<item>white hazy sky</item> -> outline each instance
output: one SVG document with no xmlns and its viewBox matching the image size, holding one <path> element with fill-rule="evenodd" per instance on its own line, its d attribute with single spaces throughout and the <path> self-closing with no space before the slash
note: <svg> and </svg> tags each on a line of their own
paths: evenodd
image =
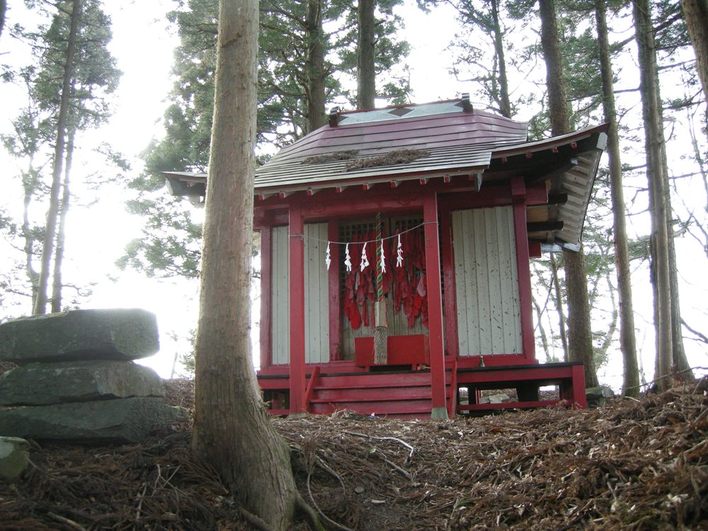
<svg viewBox="0 0 708 531">
<path fill-rule="evenodd" d="M 75 208 L 71 213 L 69 229 L 67 276 L 79 282 L 94 283 L 93 295 L 83 307 L 143 307 L 156 313 L 160 324 L 162 348 L 160 353 L 146 361 L 164 377 L 170 376 L 175 355 L 187 349 L 182 337 L 196 324 L 197 306 L 196 282 L 148 279 L 132 272 L 118 272 L 114 265 L 127 242 L 139 234 L 141 220 L 126 215 L 121 187 L 116 184 L 104 188 L 95 196 L 98 202 L 87 208 Z M 139 172 L 141 167 L 139 156 L 153 138 L 161 134 L 161 119 L 167 104 L 166 97 L 171 87 L 172 52 L 178 40 L 163 16 L 175 5 L 172 0 L 130 0 L 103 3 L 112 20 L 114 36 L 111 49 L 123 74 L 114 104 L 114 114 L 105 126 L 84 136 L 81 150 L 87 155 L 98 143 L 106 142 L 133 162 L 133 172 Z M 450 73 L 451 55 L 446 49 L 456 30 L 452 9 L 444 8 L 426 14 L 415 8 L 415 0 L 407 0 L 404 12 L 406 26 L 401 34 L 413 45 L 409 60 L 413 102 L 423 102 L 454 97 L 462 92 L 474 92 L 469 83 L 456 80 Z M 651 332 L 651 300 L 645 273 L 641 272 L 634 281 L 639 327 L 638 341 L 643 352 L 643 362 L 649 378 L 653 369 L 653 336 Z M 683 304 L 693 315 L 694 325 L 703 326 L 706 316 L 705 303 L 708 293 L 707 281 L 692 272 L 684 276 Z M 13 110 L 23 104 L 22 89 L 0 84 L 0 133 L 8 133 Z M 24 52 L 12 43 L 6 31 L 0 39 L 0 62 L 21 61 Z M 683 263 L 705 264 L 705 256 L 699 246 L 678 242 Z M 621 366 L 614 361 L 601 372 L 601 379 L 617 388 L 621 383 Z M 0 205 L 17 214 L 21 204 L 20 187 L 0 198 Z M 30 16 L 17 1 L 9 5 L 7 27 Z M 705 349 L 695 343 L 687 342 L 693 365 L 708 365 Z M 6 180 L 17 174 L 16 163 L 0 151 L 0 165 L 9 170 L 3 175 Z M 85 175 L 100 169 L 88 154 L 75 173 Z M 518 77 L 517 90 L 522 91 L 528 77 L 539 76 L 538 69 L 530 76 L 526 73 L 511 73 Z M 530 118 L 536 108 L 516 117 L 522 120 Z M 9 312 L 16 316 L 24 313 L 22 308 L 12 308 Z M 514 45 L 523 45 L 517 37 Z"/>
</svg>

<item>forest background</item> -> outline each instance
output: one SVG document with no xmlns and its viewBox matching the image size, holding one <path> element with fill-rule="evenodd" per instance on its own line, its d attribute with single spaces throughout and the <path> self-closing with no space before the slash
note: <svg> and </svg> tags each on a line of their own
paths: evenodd
<svg viewBox="0 0 708 531">
<path fill-rule="evenodd" d="M 84 27 L 75 29 L 87 46 L 78 45 L 73 104 L 75 122 L 65 129 L 63 178 L 70 174 L 70 190 L 56 216 L 62 260 L 48 272 L 47 283 L 56 285 L 48 299 L 58 307 L 144 307 L 159 315 L 162 351 L 148 362 L 165 377 L 185 371 L 178 359 L 188 355 L 197 318 L 198 259 L 201 207 L 170 198 L 156 170 L 205 170 L 209 144 L 216 3 L 208 1 L 103 2 L 83 0 Z M 550 129 L 538 9 L 533 2 L 455 0 L 420 3 L 390 0 L 377 3 L 377 105 L 447 99 L 468 91 L 477 107 L 497 109 L 529 123 L 532 137 L 548 136 Z M 52 134 L 60 115 L 58 66 L 63 64 L 71 31 L 69 2 L 49 3 L 30 1 L 9 4 L 0 44 L 3 81 L 0 85 L 3 195 L 0 199 L 0 320 L 30 314 L 36 303 L 58 140 Z M 684 20 L 677 2 L 652 2 L 672 204 L 671 227 L 675 239 L 684 344 L 689 365 L 705 368 L 708 344 L 705 329 L 708 288 L 708 200 L 706 106 Z M 261 91 L 259 156 L 264 159 L 317 125 L 309 105 L 352 108 L 357 105 L 356 8 L 349 2 L 261 2 Z M 639 72 L 630 3 L 609 1 L 608 18 L 619 122 L 637 347 L 642 382 L 652 381 L 656 353 L 650 277 L 650 223 Z M 600 381 L 619 389 L 622 381 L 614 236 L 605 156 L 586 224 L 585 241 L 594 351 Z M 595 33 L 595 2 L 556 1 L 573 128 L 603 122 L 599 57 Z M 532 262 L 538 358 L 557 361 L 565 356 L 566 296 L 561 255 Z M 307 70 L 309 56 L 297 43 L 307 42 L 312 4 L 319 6 L 323 35 L 321 79 L 325 101 L 309 97 L 313 72 Z M 507 71 L 508 95 L 501 88 L 501 70 Z M 258 292 L 254 290 L 254 313 L 258 316 Z"/>
</svg>

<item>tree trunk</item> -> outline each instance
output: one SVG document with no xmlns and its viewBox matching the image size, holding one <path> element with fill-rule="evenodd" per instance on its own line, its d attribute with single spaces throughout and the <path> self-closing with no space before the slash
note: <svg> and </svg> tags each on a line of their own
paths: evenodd
<svg viewBox="0 0 708 531">
<path fill-rule="evenodd" d="M 25 265 L 25 271 L 31 290 L 31 309 L 33 310 L 35 305 L 39 275 L 34 266 L 34 247 L 35 239 L 31 228 L 29 216 L 31 202 L 37 186 L 38 173 L 34 166 L 34 154 L 32 154 L 29 161 L 27 173 L 23 177 L 23 214 L 22 233 L 24 241 Z"/>
<path fill-rule="evenodd" d="M 268 420 L 258 392 L 251 357 L 251 316 L 250 291 L 253 202 L 253 179 L 255 163 L 257 73 L 258 4 L 256 0 L 221 0 L 219 4 L 219 22 L 214 112 L 203 240 L 200 306 L 195 362 L 196 367 L 195 416 L 192 445 L 197 456 L 211 464 L 248 510 L 262 519 L 269 528 L 281 530 L 290 528 L 299 498 L 290 466 L 289 449 Z"/>
<path fill-rule="evenodd" d="M 708 103 L 708 0 L 681 0 L 681 5 L 689 36 L 692 42 L 696 58 L 696 68 L 702 85 L 704 96 L 704 100 Z"/>
<path fill-rule="evenodd" d="M 557 312 L 558 313 L 559 331 L 563 353 L 563 361 L 568 361 L 568 344 L 566 332 L 566 322 L 563 307 L 563 300 L 557 264 L 554 256 L 551 252 L 550 257 L 550 261 L 552 273 L 552 279 Z"/>
<path fill-rule="evenodd" d="M 614 95 L 613 76 L 606 18 L 606 7 L 605 0 L 595 0 L 595 14 L 597 29 L 602 81 L 604 118 L 608 125 L 608 150 L 610 181 L 613 218 L 615 259 L 619 294 L 620 330 L 620 343 L 624 366 L 623 395 L 636 397 L 639 395 L 639 375 L 637 358 L 630 269 L 626 230 L 626 209 L 624 200 L 620 151 L 617 127 L 616 108 Z"/>
<path fill-rule="evenodd" d="M 324 39 L 322 23 L 322 0 L 308 0 L 308 11 L 306 25 L 308 40 L 308 44 L 306 68 L 308 84 L 306 88 L 307 100 L 307 118 L 308 130 L 304 133 L 308 133 L 317 129 L 326 123 L 325 104 L 325 81 L 326 75 L 324 63 L 325 56 L 324 47 Z"/>
<path fill-rule="evenodd" d="M 674 236 L 673 210 L 669 185 L 669 177 L 668 164 L 662 127 L 661 133 L 663 148 L 660 153 L 663 174 L 666 176 L 666 219 L 668 242 L 669 275 L 671 290 L 671 315 L 672 337 L 672 370 L 684 380 L 693 381 L 694 377 L 687 360 L 683 341 L 683 334 L 680 304 L 680 295 Z M 658 108 L 660 123 L 663 123 L 663 107 L 659 96 L 658 100 L 659 104 Z"/>
<path fill-rule="evenodd" d="M 60 312 L 62 307 L 62 289 L 63 285 L 62 272 L 65 244 L 65 229 L 67 216 L 70 206 L 70 175 L 73 157 L 74 147 L 74 140 L 76 132 L 75 127 L 71 126 L 68 131 L 68 135 L 64 173 L 63 190 L 59 214 L 59 223 L 57 232 L 52 283 L 51 312 Z"/>
<path fill-rule="evenodd" d="M 547 361 L 552 361 L 553 357 L 551 354 L 547 334 L 544 327 L 542 322 L 544 310 L 540 306 L 535 296 L 532 295 L 532 301 L 534 309 L 536 313 L 536 327 L 537 327 L 545 357 Z"/>
<path fill-rule="evenodd" d="M 633 9 L 640 73 L 640 89 L 645 135 L 645 146 L 647 162 L 647 178 L 649 182 L 649 193 L 652 224 L 652 241 L 654 277 L 656 292 L 655 306 L 656 310 L 657 364 L 657 373 L 655 377 L 659 391 L 667 389 L 671 386 L 671 379 L 673 356 L 673 337 L 671 307 L 672 297 L 670 273 L 667 197 L 669 192 L 667 176 L 662 161 L 661 153 L 665 148 L 659 108 L 660 106 L 654 38 L 652 29 L 651 8 L 648 0 L 633 0 Z"/>
<path fill-rule="evenodd" d="M 586 386 L 592 387 L 598 384 L 593 357 L 591 322 L 584 257 L 582 249 L 578 251 L 563 250 L 568 306 L 568 351 L 570 361 L 583 361 L 585 368 Z M 560 135 L 570 132 L 570 108 L 566 94 L 554 0 L 539 0 L 539 12 L 541 20 L 541 43 L 547 71 L 547 84 L 549 104 L 549 112 L 553 135 Z"/>
<path fill-rule="evenodd" d="M 503 116 L 511 118 L 511 108 L 508 83 L 503 36 L 499 20 L 499 4 L 498 0 L 491 0 L 491 10 L 493 25 L 495 53 L 498 61 L 500 91 L 499 89 L 500 103 L 500 112 Z"/>
<path fill-rule="evenodd" d="M 1 35 L 4 28 L 6 9 L 7 5 L 6 0 L 0 0 L 0 35 Z"/>
<path fill-rule="evenodd" d="M 584 254 L 581 250 L 577 252 L 564 250 L 564 264 L 568 305 L 568 333 L 569 361 L 580 361 L 584 363 L 586 387 L 595 387 L 599 385 L 594 364 L 590 311 L 588 296 Z"/>
<path fill-rule="evenodd" d="M 65 143 L 65 132 L 69 109 L 69 101 L 74 72 L 74 58 L 81 11 L 81 0 L 73 0 L 70 24 L 70 28 L 65 61 L 59 111 L 57 122 L 55 149 L 53 163 L 52 183 L 50 193 L 50 203 L 47 216 L 37 294 L 33 314 L 38 315 L 46 313 L 47 296 L 50 267 L 54 249 L 59 202 Z"/>
<path fill-rule="evenodd" d="M 358 74 L 357 109 L 362 110 L 370 110 L 375 108 L 375 12 L 376 0 L 358 0 L 358 44 L 357 48 Z"/>
</svg>

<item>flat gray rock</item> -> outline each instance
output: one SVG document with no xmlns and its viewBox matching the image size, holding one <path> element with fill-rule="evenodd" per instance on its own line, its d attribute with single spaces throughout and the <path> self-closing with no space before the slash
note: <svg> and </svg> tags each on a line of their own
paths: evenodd
<svg viewBox="0 0 708 531">
<path fill-rule="evenodd" d="M 0 375 L 0 405 L 5 406 L 32 405 L 43 405 L 119 398 L 155 396 L 159 397 L 164 396 L 164 389 L 161 379 L 152 369 L 127 361 L 102 360 L 98 361 L 74 361 L 51 363 L 34 363 L 21 366 Z"/>
<path fill-rule="evenodd" d="M 19 477 L 29 464 L 29 442 L 23 439 L 14 437 L 0 437 L 0 479 L 11 481 Z"/>
<path fill-rule="evenodd" d="M 137 397 L 133 398 L 41 406 L 27 406 L 0 410 L 0 435 L 45 441 L 50 440 L 95 443 L 116 443 L 139 442 L 147 438 L 153 431 L 164 428 L 184 415 L 184 410 L 167 405 L 162 399 L 150 397 Z"/>
<path fill-rule="evenodd" d="M 158 329 L 155 315 L 142 309 L 103 309 L 101 310 L 77 310 L 19 319 L 0 324 L 0 360 L 10 361 L 20 364 L 43 361 L 93 360 L 100 359 L 127 360 L 143 358 L 156 353 L 159 349 Z"/>
</svg>

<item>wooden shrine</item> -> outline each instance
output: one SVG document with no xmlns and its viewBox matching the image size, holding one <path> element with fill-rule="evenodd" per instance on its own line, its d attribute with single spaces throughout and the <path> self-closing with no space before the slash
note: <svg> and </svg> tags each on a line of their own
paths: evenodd
<svg viewBox="0 0 708 531">
<path fill-rule="evenodd" d="M 332 112 L 328 124 L 285 148 L 255 172 L 254 224 L 261 241 L 260 385 L 273 414 L 326 413 L 347 409 L 363 414 L 443 418 L 455 414 L 514 407 L 539 407 L 562 401 L 572 406 L 585 407 L 583 365 L 576 363 L 539 364 L 535 357 L 529 260 L 547 250 L 578 247 L 591 190 L 606 138 L 604 125 L 534 142 L 527 142 L 527 124 L 473 108 L 466 95 L 462 99 L 357 112 Z M 205 195 L 205 175 L 169 171 L 167 175 L 173 194 L 197 197 Z M 491 404 L 480 401 L 483 389 L 515 389 L 516 397 L 510 402 Z M 539 386 L 557 385 L 558 398 L 540 400 Z"/>
</svg>

